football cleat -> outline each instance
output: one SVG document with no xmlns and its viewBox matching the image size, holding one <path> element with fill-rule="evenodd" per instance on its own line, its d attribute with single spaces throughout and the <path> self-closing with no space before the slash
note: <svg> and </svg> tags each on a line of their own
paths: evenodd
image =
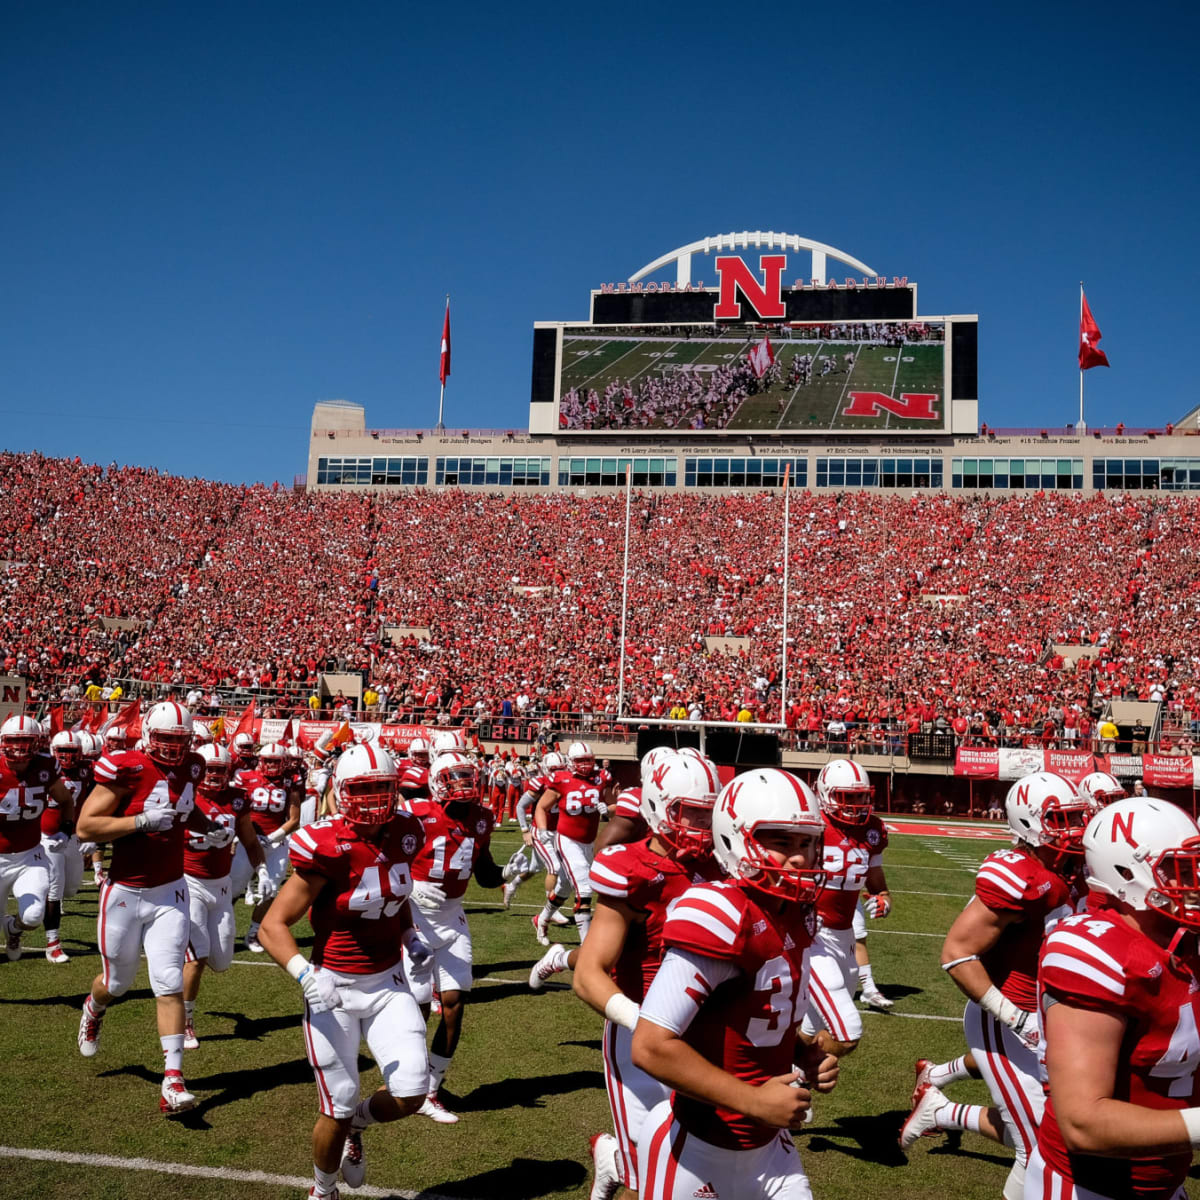
<svg viewBox="0 0 1200 1200">
<path fill-rule="evenodd" d="M 551 915 L 549 923 L 556 926 L 568 926 L 574 924 L 573 920 L 565 915 L 561 911 L 555 910 Z"/>
<path fill-rule="evenodd" d="M 4 918 L 4 929 L 6 936 L 5 953 L 10 962 L 18 961 L 21 957 L 21 939 L 23 930 L 18 927 L 11 913 Z"/>
<path fill-rule="evenodd" d="M 69 956 L 63 950 L 58 939 L 48 943 L 45 953 L 46 960 L 53 964 L 58 965 L 67 964 L 70 960 Z"/>
<path fill-rule="evenodd" d="M 592 1185 L 589 1194 L 589 1200 L 611 1200 L 621 1185 L 621 1180 L 618 1165 L 618 1142 L 612 1134 L 600 1133 L 592 1136 L 589 1140 L 589 1146 L 594 1168 Z"/>
<path fill-rule="evenodd" d="M 544 946 L 549 946 L 550 942 L 547 933 L 547 922 L 543 912 L 532 916 L 531 920 L 538 943 Z"/>
<path fill-rule="evenodd" d="M 187 1021 L 185 1025 L 183 1048 L 186 1050 L 193 1050 L 198 1048 L 200 1044 L 192 1021 Z"/>
<path fill-rule="evenodd" d="M 546 952 L 531 969 L 528 982 L 531 990 L 540 991 L 548 979 L 566 969 L 565 956 L 562 952 L 562 947 L 556 945 L 550 947 Z"/>
<path fill-rule="evenodd" d="M 248 933 L 245 939 L 245 948 L 252 953 L 261 954 L 265 952 L 258 938 L 257 933 L 252 934 Z"/>
<path fill-rule="evenodd" d="M 430 1010 L 432 1015 L 441 1015 L 442 1011 L 442 1004 L 440 995 L 434 994 L 430 1003 Z"/>
<path fill-rule="evenodd" d="M 935 1136 L 942 1132 L 936 1128 L 936 1113 L 950 1103 L 947 1097 L 934 1085 L 926 1083 L 917 1088 L 916 1098 L 912 1110 L 902 1126 L 898 1141 L 901 1149 L 908 1150 L 921 1136 Z"/>
<path fill-rule="evenodd" d="M 168 1114 L 188 1111 L 195 1107 L 196 1097 L 189 1092 L 180 1073 L 176 1071 L 166 1071 L 161 1085 L 160 1110 Z"/>
<path fill-rule="evenodd" d="M 510 908 L 517 889 L 519 884 L 516 880 L 503 885 L 502 892 L 502 897 L 503 907 L 506 909 Z"/>
<path fill-rule="evenodd" d="M 346 1138 L 340 1165 L 341 1177 L 348 1187 L 356 1189 L 363 1185 L 366 1175 L 366 1169 L 361 1130 L 352 1129 Z"/>
<path fill-rule="evenodd" d="M 916 1105 L 919 1090 L 922 1086 L 931 1083 L 931 1072 L 934 1064 L 931 1060 L 923 1058 L 917 1060 L 915 1064 L 915 1078 L 914 1087 L 910 1101 L 910 1108 Z"/>
<path fill-rule="evenodd" d="M 335 1187 L 329 1191 L 319 1191 L 315 1184 L 310 1189 L 307 1195 L 309 1200 L 340 1200 L 340 1191 Z"/>
<path fill-rule="evenodd" d="M 868 990 L 862 991 L 862 1002 L 871 1008 L 880 1011 L 890 1011 L 894 1006 L 894 1002 L 877 989 Z"/>
<path fill-rule="evenodd" d="M 92 1057 L 96 1055 L 100 1037 L 103 1014 L 97 1014 L 92 1005 L 90 995 L 84 1003 L 78 1031 L 77 1043 L 81 1054 L 86 1057 Z"/>
<path fill-rule="evenodd" d="M 458 1123 L 460 1118 L 446 1109 L 434 1094 L 429 1094 L 418 1110 L 419 1115 L 426 1116 L 437 1123 L 446 1124 Z"/>
<path fill-rule="evenodd" d="M 253 908 L 256 903 L 256 897 L 252 883 L 247 883 L 243 897 L 243 901 L 246 906 Z"/>
</svg>

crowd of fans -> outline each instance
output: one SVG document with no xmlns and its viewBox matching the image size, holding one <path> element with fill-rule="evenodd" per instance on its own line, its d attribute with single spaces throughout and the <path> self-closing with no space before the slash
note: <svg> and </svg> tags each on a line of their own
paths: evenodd
<svg viewBox="0 0 1200 1200">
<path fill-rule="evenodd" d="M 395 495 L 301 494 L 5 453 L 0 459 L 0 665 L 27 678 L 35 700 L 114 681 L 198 690 L 252 688 L 282 715 L 305 712 L 312 684 L 327 668 L 363 672 L 375 715 L 443 723 L 518 721 L 525 736 L 570 712 L 597 730 L 615 721 L 619 689 L 625 495 L 495 495 L 453 490 Z M 941 730 L 979 745 L 1094 744 L 1104 702 L 1120 697 L 1164 701 L 1174 735 L 1165 748 L 1189 753 L 1200 708 L 1200 648 L 1193 637 L 1200 611 L 1200 506 L 1186 497 L 1114 494 L 1089 498 L 1027 492 L 999 499 L 935 494 L 801 493 L 791 496 L 787 678 L 783 698 L 783 497 L 770 494 L 642 493 L 635 500 L 631 534 L 623 698 L 634 715 L 789 723 L 800 744 L 888 750 L 905 734 Z M 1053 650 L 1057 643 L 1085 647 L 1077 663 Z M 386 639 L 389 625 L 430 631 Z"/>
</svg>

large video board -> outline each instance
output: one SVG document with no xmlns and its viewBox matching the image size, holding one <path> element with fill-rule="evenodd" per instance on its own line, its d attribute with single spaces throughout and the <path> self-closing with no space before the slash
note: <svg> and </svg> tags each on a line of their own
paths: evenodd
<svg viewBox="0 0 1200 1200">
<path fill-rule="evenodd" d="M 939 434 L 947 432 L 951 366 L 947 346 L 964 344 L 947 318 L 809 323 L 713 323 L 689 325 L 552 325 L 538 329 L 549 360 L 549 333 L 555 333 L 557 428 L 563 434 L 762 433 L 879 433 Z"/>
</svg>

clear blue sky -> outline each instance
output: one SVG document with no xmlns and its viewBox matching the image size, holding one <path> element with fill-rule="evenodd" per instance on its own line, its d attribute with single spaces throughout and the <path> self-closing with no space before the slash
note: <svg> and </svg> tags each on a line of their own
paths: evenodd
<svg viewBox="0 0 1200 1200">
<path fill-rule="evenodd" d="M 0 291 L 0 445 L 238 481 L 284 479 L 305 468 L 311 404 L 339 396 L 365 405 L 370 426 L 429 426 L 436 420 L 438 348 L 445 292 L 453 294 L 454 366 L 447 396 L 447 424 L 523 428 L 527 422 L 532 322 L 586 317 L 588 291 L 691 239 L 744 227 L 783 230 L 830 242 L 882 271 L 918 281 L 922 313 L 979 312 L 981 418 L 992 425 L 1061 424 L 1076 416 L 1078 283 L 1083 278 L 1113 366 L 1087 373 L 1089 423 L 1166 423 L 1200 402 L 1191 362 L 1195 344 L 1198 186 L 1195 6 L 1173 5 L 1137 13 L 1117 4 L 732 6 L 568 5 L 12 2 L 0 9 L 3 287 Z"/>
</svg>

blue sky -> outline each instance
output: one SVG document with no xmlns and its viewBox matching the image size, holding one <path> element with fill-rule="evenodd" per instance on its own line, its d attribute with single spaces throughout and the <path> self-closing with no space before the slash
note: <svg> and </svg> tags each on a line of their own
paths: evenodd
<svg viewBox="0 0 1200 1200">
<path fill-rule="evenodd" d="M 1196 8 L 1174 4 L 1138 21 L 1116 4 L 776 6 L 755 12 L 723 5 L 534 5 L 25 3 L 0 8 L 3 288 L 0 292 L 0 445 L 238 481 L 290 479 L 305 468 L 312 403 L 337 396 L 363 404 L 372 427 L 430 427 L 436 419 L 438 350 L 444 294 L 452 293 L 454 354 L 446 424 L 522 429 L 527 424 L 532 322 L 586 317 L 589 291 L 692 239 L 744 227 L 783 230 L 829 242 L 885 272 L 918 281 L 922 313 L 979 312 L 981 419 L 993 425 L 1062 424 L 1076 416 L 1078 283 L 1083 279 L 1113 367 L 1087 373 L 1089 423 L 1166 423 L 1200 402 L 1191 362 L 1196 316 Z"/>
</svg>

